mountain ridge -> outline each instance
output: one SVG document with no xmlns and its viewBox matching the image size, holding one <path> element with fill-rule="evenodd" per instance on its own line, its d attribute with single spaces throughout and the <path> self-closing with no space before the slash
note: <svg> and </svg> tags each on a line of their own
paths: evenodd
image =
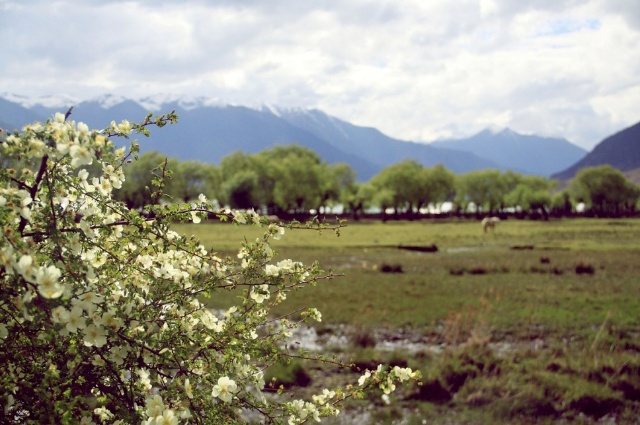
<svg viewBox="0 0 640 425">
<path fill-rule="evenodd" d="M 548 176 L 561 169 L 568 164 L 572 164 L 579 160 L 587 154 L 586 150 L 571 143 L 564 139 L 520 134 L 508 128 L 497 131 L 486 129 L 470 137 L 463 139 L 454 139 L 435 142 L 431 144 L 438 147 L 447 147 L 470 152 L 490 158 L 500 164 L 508 164 L 515 169 L 528 174 L 540 174 Z M 549 152 L 555 153 L 551 156 Z"/>
<path fill-rule="evenodd" d="M 579 161 L 567 168 L 551 176 L 554 178 L 565 181 L 573 178 L 578 171 L 583 168 L 608 164 L 622 171 L 634 175 L 639 174 L 634 171 L 640 168 L 640 121 L 609 136 L 596 145 L 592 151 Z"/>
<path fill-rule="evenodd" d="M 75 103 L 71 119 L 84 122 L 92 128 L 102 128 L 112 121 L 141 119 L 150 112 L 160 112 L 175 109 L 180 116 L 180 125 L 166 127 L 160 131 L 152 132 L 151 140 L 141 143 L 141 151 L 157 150 L 168 156 L 183 160 L 197 160 L 218 164 L 223 157 L 238 150 L 252 154 L 276 145 L 296 143 L 314 150 L 324 160 L 330 163 L 345 162 L 353 167 L 361 181 L 366 181 L 385 167 L 406 159 L 416 160 L 425 166 L 443 165 L 455 173 L 461 173 L 488 168 L 546 175 L 548 171 L 539 167 L 535 169 L 521 167 L 514 163 L 503 163 L 468 150 L 454 148 L 441 142 L 429 144 L 395 139 L 372 127 L 356 126 L 317 109 L 284 108 L 266 104 L 247 106 L 225 104 L 220 99 L 203 97 L 184 97 L 168 94 L 160 94 L 136 100 L 106 94 L 92 100 Z M 68 96 L 61 96 L 57 106 L 53 96 L 44 97 L 46 101 L 42 103 L 13 94 L 10 100 L 0 98 L 0 121 L 18 126 L 37 120 L 44 120 L 55 112 L 66 111 L 73 100 Z M 566 159 L 555 171 L 565 168 L 576 161 Z M 513 138 L 528 138 L 509 130 L 506 134 Z"/>
</svg>

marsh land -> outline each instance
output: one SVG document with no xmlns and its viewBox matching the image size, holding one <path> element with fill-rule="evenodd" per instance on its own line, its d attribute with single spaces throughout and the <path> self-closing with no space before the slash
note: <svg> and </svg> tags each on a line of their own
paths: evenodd
<svg viewBox="0 0 640 425">
<path fill-rule="evenodd" d="M 540 423 L 639 423 L 640 412 L 640 219 L 584 219 L 540 221 L 505 219 L 493 231 L 485 234 L 477 220 L 424 220 L 409 222 L 348 222 L 338 238 L 332 232 L 292 231 L 273 244 L 278 259 L 290 258 L 308 263 L 318 260 L 325 270 L 344 275 L 292 293 L 276 314 L 286 314 L 308 306 L 320 309 L 324 320 L 298 342 L 354 365 L 339 371 L 311 362 L 294 362 L 271 368 L 270 378 L 295 392 L 312 393 L 333 383 L 354 381 L 362 369 L 381 363 L 407 365 L 422 372 L 422 385 L 403 389 L 386 405 L 379 395 L 365 400 L 350 400 L 345 407 L 353 423 L 519 424 Z M 218 223 L 176 226 L 177 232 L 196 235 L 206 247 L 223 255 L 235 256 L 243 238 L 252 239 L 261 234 L 261 229 Z M 222 309 L 235 303 L 240 291 L 219 291 L 207 300 L 211 308 Z M 423 250 L 406 248 L 431 247 Z"/>
</svg>

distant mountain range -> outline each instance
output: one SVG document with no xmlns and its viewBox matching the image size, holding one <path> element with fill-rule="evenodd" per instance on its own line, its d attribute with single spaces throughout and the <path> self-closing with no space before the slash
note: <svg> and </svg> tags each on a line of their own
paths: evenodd
<svg viewBox="0 0 640 425">
<path fill-rule="evenodd" d="M 407 159 L 416 160 L 426 166 L 441 164 L 457 174 L 482 169 L 512 170 L 523 173 L 548 176 L 566 169 L 585 157 L 587 151 L 564 140 L 519 134 L 508 129 L 497 131 L 486 130 L 466 139 L 436 141 L 430 144 L 399 140 L 388 136 L 373 128 L 357 126 L 331 116 L 317 109 L 290 109 L 267 106 L 250 107 L 225 104 L 216 99 L 157 96 L 134 100 L 107 95 L 95 100 L 79 102 L 66 98 L 30 99 L 14 95 L 1 95 L 0 100 L 0 126 L 6 129 L 19 128 L 27 123 L 45 120 L 56 112 L 65 112 L 70 106 L 74 107 L 71 119 L 87 123 L 91 128 L 103 128 L 114 119 L 117 123 L 123 119 L 140 120 L 149 112 L 163 113 L 175 109 L 180 117 L 178 125 L 152 131 L 151 139 L 140 138 L 142 151 L 157 150 L 168 156 L 182 160 L 196 160 L 217 164 L 224 156 L 239 150 L 249 153 L 255 153 L 274 146 L 295 143 L 310 148 L 328 163 L 346 162 L 353 167 L 361 181 L 366 181 L 386 166 Z"/>
<path fill-rule="evenodd" d="M 519 134 L 509 129 L 497 132 L 485 130 L 471 137 L 464 139 L 439 141 L 432 143 L 432 146 L 449 148 L 473 153 L 479 156 L 489 158 L 500 164 L 507 165 L 514 170 L 529 174 L 536 174 L 548 176 L 574 163 L 586 155 L 587 151 L 571 143 L 564 139 L 543 137 Z"/>
</svg>

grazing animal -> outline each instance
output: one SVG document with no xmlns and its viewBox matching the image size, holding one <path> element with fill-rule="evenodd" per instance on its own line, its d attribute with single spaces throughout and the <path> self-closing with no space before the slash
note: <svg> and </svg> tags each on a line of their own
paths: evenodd
<svg viewBox="0 0 640 425">
<path fill-rule="evenodd" d="M 500 222 L 500 218 L 494 216 L 492 217 L 486 217 L 481 221 L 482 227 L 484 232 L 487 233 L 489 229 L 494 230 L 496 225 L 496 224 Z"/>
</svg>

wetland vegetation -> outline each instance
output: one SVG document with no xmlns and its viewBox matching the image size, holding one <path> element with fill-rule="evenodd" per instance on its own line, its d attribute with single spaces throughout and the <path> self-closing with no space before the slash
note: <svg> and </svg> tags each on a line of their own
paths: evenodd
<svg viewBox="0 0 640 425">
<path fill-rule="evenodd" d="M 307 262 L 318 260 L 324 269 L 342 275 L 288 295 L 287 311 L 274 310 L 275 314 L 287 314 L 298 308 L 316 307 L 323 313 L 323 322 L 314 330 L 324 355 L 334 356 L 353 366 L 338 373 L 328 372 L 321 364 L 295 362 L 268 371 L 275 383 L 305 392 L 328 386 L 379 362 L 422 370 L 422 384 L 395 395 L 389 407 L 379 395 L 365 400 L 350 400 L 346 406 L 353 420 L 362 423 L 510 423 L 637 423 L 640 409 L 640 219 L 586 219 L 538 221 L 503 219 L 493 233 L 483 234 L 479 220 L 425 220 L 409 222 L 352 222 L 336 236 L 329 232 L 298 231 L 294 238 L 285 236 L 272 244 L 279 258 Z M 250 240 L 258 236 L 260 230 L 218 223 L 174 226 L 179 233 L 196 234 L 203 244 L 221 255 L 235 256 L 243 236 Z M 222 310 L 243 294 L 239 289 L 219 293 L 205 301 L 213 308 Z M 406 246 L 437 246 L 436 252 L 397 249 Z"/>
</svg>

